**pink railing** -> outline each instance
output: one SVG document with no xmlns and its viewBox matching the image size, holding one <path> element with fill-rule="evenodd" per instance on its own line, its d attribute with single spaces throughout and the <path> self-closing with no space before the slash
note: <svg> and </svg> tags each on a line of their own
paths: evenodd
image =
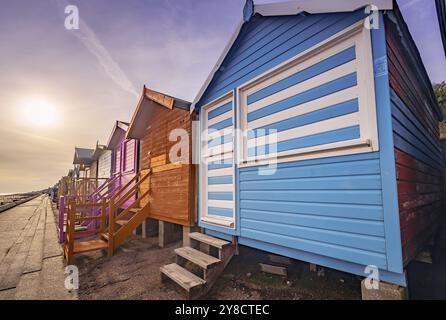
<svg viewBox="0 0 446 320">
<path fill-rule="evenodd" d="M 78 203 L 84 202 L 84 204 L 96 204 L 100 203 L 103 199 L 107 200 L 115 194 L 117 190 L 119 190 L 121 186 L 122 178 L 121 173 L 113 177 L 108 179 L 91 194 L 89 195 L 75 195 L 77 196 L 68 195 L 60 197 L 59 202 L 59 219 L 58 223 L 59 229 L 59 242 L 63 243 L 65 239 L 64 222 L 65 221 L 66 207 L 70 200 L 74 200 Z M 80 225 L 86 226 L 87 230 L 96 228 L 98 222 L 95 220 L 87 220 Z M 92 206 L 93 209 L 89 209 L 83 212 L 87 216 L 96 216 L 98 208 Z"/>
</svg>

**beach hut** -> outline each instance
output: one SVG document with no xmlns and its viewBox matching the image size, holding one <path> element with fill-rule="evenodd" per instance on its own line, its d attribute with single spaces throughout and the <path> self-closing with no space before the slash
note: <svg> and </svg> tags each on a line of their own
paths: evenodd
<svg viewBox="0 0 446 320">
<path fill-rule="evenodd" d="M 442 116 L 421 58 L 396 3 L 392 1 L 374 1 L 375 6 L 367 6 L 370 1 L 294 1 L 282 3 L 256 5 L 247 0 L 244 10 L 244 18 L 190 108 L 198 113 L 201 129 L 201 163 L 199 167 L 199 224 L 212 239 L 230 241 L 269 252 L 362 276 L 378 276 L 381 281 L 405 287 L 407 283 L 405 273 L 406 266 L 433 236 L 442 216 L 443 193 L 442 184 L 443 171 L 438 128 Z M 163 275 L 181 283 L 186 279 L 178 276 L 179 266 L 163 270 Z M 206 286 L 206 282 L 188 276 L 195 282 L 186 288 Z"/>
<path fill-rule="evenodd" d="M 109 138 L 107 145 L 107 149 L 112 151 L 112 175 L 115 179 L 112 188 L 118 190 L 135 177 L 138 169 L 138 157 L 139 153 L 138 148 L 138 141 L 134 139 L 128 139 L 125 137 L 130 123 L 121 121 L 116 121 Z M 128 205 L 132 202 L 132 198 L 124 206 Z"/>
<path fill-rule="evenodd" d="M 144 87 L 143 92 L 136 109 L 126 135 L 128 139 L 139 139 L 140 148 L 139 167 L 142 174 L 152 171 L 151 176 L 143 188 L 150 188 L 152 198 L 150 208 L 149 218 L 159 221 L 159 233 L 160 247 L 175 239 L 175 235 L 181 235 L 181 230 L 175 227 L 180 225 L 183 229 L 183 234 L 187 240 L 187 234 L 196 222 L 195 195 L 195 170 L 192 164 L 191 140 L 192 134 L 192 116 L 189 111 L 190 107 L 189 102 L 154 91 Z"/>
<path fill-rule="evenodd" d="M 77 167 L 80 173 L 80 177 L 83 178 L 88 178 L 90 175 L 90 168 L 92 164 L 94 161 L 93 157 L 95 150 L 93 149 L 81 148 L 75 147 L 74 159 L 73 160 L 73 165 Z"/>
<path fill-rule="evenodd" d="M 73 185 L 72 191 L 75 192 L 69 195 L 76 197 L 78 201 L 82 202 L 86 202 L 89 195 L 93 193 L 98 187 L 98 181 L 96 175 L 97 168 L 96 161 L 94 157 L 95 153 L 95 149 L 79 148 L 75 146 L 74 161 L 73 159 L 74 170 L 79 174 L 73 181 L 74 187 Z"/>
<path fill-rule="evenodd" d="M 92 150 L 92 162 L 97 161 L 97 176 L 104 175 L 106 178 L 109 174 L 110 163 L 112 168 L 110 177 L 100 187 L 95 189 L 89 196 L 87 201 L 80 203 L 71 200 L 67 202 L 65 228 L 60 227 L 60 230 L 67 230 L 61 234 L 61 239 L 64 243 L 64 255 L 68 264 L 72 263 L 75 255 L 97 250 L 107 250 L 110 257 L 114 252 L 131 235 L 136 232 L 137 228 L 147 220 L 150 207 L 150 185 L 146 187 L 145 183 L 150 179 L 150 171 L 144 174 L 138 170 L 138 164 L 139 144 L 137 140 L 126 138 L 129 123 L 116 121 L 106 146 L 97 146 L 96 150 Z M 65 217 L 60 212 L 59 217 Z M 59 222 L 65 220 L 60 218 Z"/>
</svg>

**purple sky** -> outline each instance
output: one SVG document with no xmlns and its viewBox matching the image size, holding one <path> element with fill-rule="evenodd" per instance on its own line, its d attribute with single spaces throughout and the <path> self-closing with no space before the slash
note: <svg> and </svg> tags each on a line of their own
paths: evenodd
<svg viewBox="0 0 446 320">
<path fill-rule="evenodd" d="M 0 192 L 20 192 L 52 185 L 70 169 L 75 145 L 83 147 L 94 147 L 96 141 L 106 142 L 115 120 L 130 121 L 143 85 L 189 100 L 193 99 L 213 66 L 241 18 L 244 0 L 131 0 L 123 1 L 101 0 L 13 0 L 0 0 L 0 133 L 2 140 L 0 151 Z M 446 79 L 446 64 L 440 38 L 433 0 L 399 0 L 400 5 L 421 53 L 432 81 L 439 82 Z M 35 96 L 49 102 L 57 108 L 57 123 L 44 127 L 34 127 L 24 120 L 20 111 L 24 99 L 36 99 Z M 64 28 L 64 9 L 66 4 L 78 5 L 81 19 L 80 31 L 69 31 Z M 257 3 L 276 2 L 272 0 L 257 1 Z"/>
</svg>

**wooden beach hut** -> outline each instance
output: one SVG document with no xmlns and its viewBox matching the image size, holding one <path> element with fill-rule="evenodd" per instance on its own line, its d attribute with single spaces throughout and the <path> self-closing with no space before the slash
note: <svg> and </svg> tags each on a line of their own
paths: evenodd
<svg viewBox="0 0 446 320">
<path fill-rule="evenodd" d="M 407 283 L 405 273 L 406 266 L 434 235 L 440 220 L 444 217 L 442 183 L 444 175 L 438 125 L 442 115 L 420 56 L 396 3 L 389 0 L 374 1 L 375 7 L 368 7 L 369 1 L 295 1 L 271 4 L 256 4 L 248 0 L 244 9 L 244 17 L 191 107 L 194 112 L 198 112 L 201 129 L 201 163 L 199 167 L 199 224 L 207 234 L 195 239 L 221 248 L 228 241 L 365 277 L 370 275 L 370 267 L 376 267 L 381 281 L 405 287 Z M 207 288 L 212 282 L 187 273 L 181 265 L 162 269 L 163 277 L 172 279 L 191 292 L 196 288 Z"/>
<path fill-rule="evenodd" d="M 191 140 L 192 134 L 192 116 L 189 111 L 190 107 L 189 102 L 154 91 L 144 87 L 143 92 L 136 109 L 126 135 L 127 139 L 138 139 L 140 147 L 139 167 L 143 175 L 151 170 L 151 177 L 144 186 L 143 191 L 150 188 L 152 197 L 149 216 L 153 226 L 153 220 L 158 221 L 160 246 L 163 246 L 170 241 L 181 235 L 181 230 L 177 230 L 179 226 L 183 228 L 183 234 L 187 240 L 187 235 L 196 223 L 195 182 L 195 170 L 192 164 Z"/>
<path fill-rule="evenodd" d="M 133 179 L 138 171 L 138 165 L 139 145 L 137 140 L 133 139 L 127 139 L 126 135 L 129 125 L 129 123 L 121 121 L 116 121 L 109 138 L 106 149 L 112 151 L 112 176 L 117 178 L 114 183 L 113 188 L 117 190 L 128 183 L 129 181 Z M 132 200 L 129 200 L 126 205 L 130 204 Z M 105 163 L 108 160 L 104 160 Z"/>
<path fill-rule="evenodd" d="M 101 187 L 95 189 L 89 196 L 86 201 L 79 202 L 70 200 L 67 204 L 65 229 L 67 233 L 61 234 L 61 238 L 64 242 L 64 255 L 68 263 L 72 263 L 74 255 L 97 250 L 107 250 L 109 255 L 113 255 L 115 249 L 119 246 L 145 222 L 149 214 L 151 198 L 150 184 L 146 185 L 150 178 L 151 171 L 143 173 L 138 170 L 139 142 L 134 139 L 126 138 L 129 123 L 116 121 L 106 146 L 98 146 L 92 153 L 91 158 L 93 162 L 97 162 L 95 171 L 97 177 L 104 176 L 104 178 L 109 177 Z"/>
</svg>

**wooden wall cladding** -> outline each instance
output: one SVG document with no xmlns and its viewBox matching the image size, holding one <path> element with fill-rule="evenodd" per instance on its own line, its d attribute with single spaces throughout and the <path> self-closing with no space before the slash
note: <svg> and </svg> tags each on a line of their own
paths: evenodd
<svg viewBox="0 0 446 320">
<path fill-rule="evenodd" d="M 386 22 L 386 33 L 391 93 L 392 118 L 394 135 L 398 198 L 402 246 L 404 263 L 410 262 L 434 234 L 435 230 L 443 216 L 442 208 L 444 199 L 443 184 L 444 169 L 442 167 L 442 154 L 439 142 L 439 131 L 438 120 L 427 96 L 427 90 L 411 66 L 413 64 L 401 41 L 395 26 L 390 20 Z"/>
<path fill-rule="evenodd" d="M 401 238 L 402 242 L 404 261 L 407 263 L 416 255 L 418 251 L 433 233 L 442 217 L 443 207 L 443 183 L 442 172 L 426 165 L 396 148 L 395 152 L 396 160 L 398 195 L 398 200 L 400 215 Z"/>
<path fill-rule="evenodd" d="M 176 108 L 170 110 L 166 108 L 160 107 L 153 114 L 151 123 L 148 123 L 145 136 L 141 139 L 140 148 L 140 167 L 143 173 L 152 170 L 152 175 L 150 179 L 150 187 L 152 191 L 152 199 L 150 213 L 150 217 L 156 219 L 189 226 L 195 224 L 195 206 L 192 205 L 194 197 L 194 188 L 193 184 L 195 180 L 192 176 L 194 172 L 192 165 L 188 164 L 171 163 L 169 159 L 169 150 L 179 141 L 169 141 L 169 135 L 172 130 L 177 129 L 184 129 L 191 137 L 191 116 L 188 110 Z M 143 193 L 149 186 L 148 182 L 142 188 Z M 189 164 L 191 161 L 191 152 L 189 155 Z M 190 138 L 188 143 L 190 148 Z"/>
</svg>

